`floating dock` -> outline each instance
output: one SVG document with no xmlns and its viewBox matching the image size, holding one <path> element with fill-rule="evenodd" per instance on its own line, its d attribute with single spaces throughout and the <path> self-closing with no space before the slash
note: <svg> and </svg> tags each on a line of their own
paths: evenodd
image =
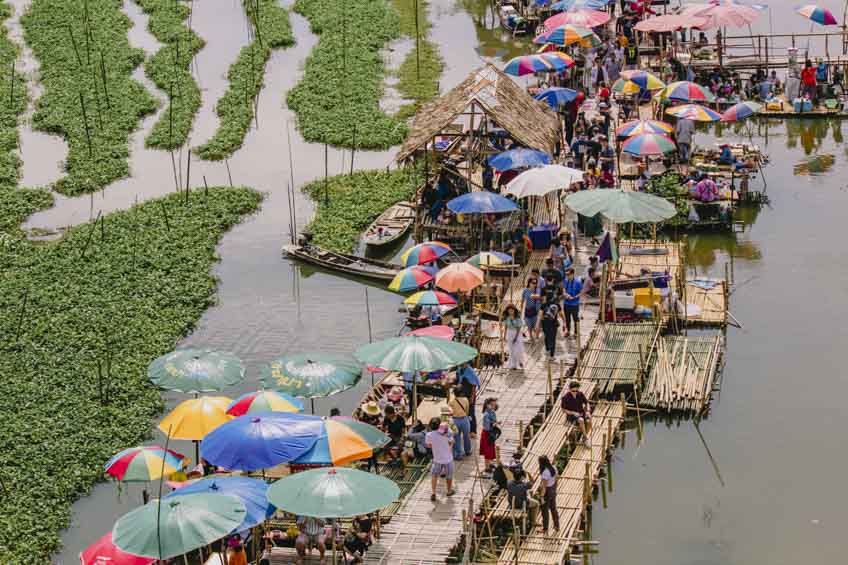
<svg viewBox="0 0 848 565">
<path fill-rule="evenodd" d="M 662 336 L 658 342 L 652 367 L 640 399 L 640 405 L 670 412 L 674 411 L 700 414 L 706 409 L 721 365 L 722 335 L 716 335 L 711 337 L 671 336 Z"/>
</svg>

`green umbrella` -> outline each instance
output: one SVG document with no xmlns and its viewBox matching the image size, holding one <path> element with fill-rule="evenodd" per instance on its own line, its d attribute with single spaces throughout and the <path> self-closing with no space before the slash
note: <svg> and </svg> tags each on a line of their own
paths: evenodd
<svg viewBox="0 0 848 565">
<path fill-rule="evenodd" d="M 296 515 L 324 518 L 341 518 L 370 513 L 385 507 L 399 498 L 400 491 L 397 485 L 391 480 L 382 476 L 350 468 L 331 467 L 311 470 L 290 475 L 272 484 L 267 493 L 268 500 L 280 509 Z"/>
<path fill-rule="evenodd" d="M 647 193 L 617 189 L 597 189 L 576 192 L 568 196 L 565 200 L 565 205 L 583 216 L 591 217 L 599 213 L 615 223 L 656 223 L 673 217 L 677 212 L 674 204 L 660 197 Z"/>
<path fill-rule="evenodd" d="M 477 355 L 477 350 L 464 344 L 431 337 L 411 335 L 391 338 L 362 346 L 355 352 L 355 356 L 363 363 L 389 371 L 414 372 L 427 372 L 446 369 L 471 360 Z"/>
<path fill-rule="evenodd" d="M 231 353 L 206 349 L 180 349 L 153 360 L 148 367 L 148 376 L 153 383 L 162 388 L 185 393 L 200 393 L 220 391 L 224 388 L 241 382 L 245 374 L 245 368 L 241 360 Z"/>
<path fill-rule="evenodd" d="M 329 396 L 353 387 L 361 377 L 361 365 L 350 355 L 333 355 L 318 353 L 304 353 L 280 357 L 261 369 L 261 375 L 264 386 L 297 397 L 314 399 Z"/>
<path fill-rule="evenodd" d="M 246 517 L 246 507 L 236 496 L 211 493 L 195 493 L 163 500 L 155 500 L 130 512 L 119 519 L 113 527 L 112 539 L 115 546 L 128 553 L 161 560 L 184 554 L 226 536 L 240 526 Z"/>
</svg>

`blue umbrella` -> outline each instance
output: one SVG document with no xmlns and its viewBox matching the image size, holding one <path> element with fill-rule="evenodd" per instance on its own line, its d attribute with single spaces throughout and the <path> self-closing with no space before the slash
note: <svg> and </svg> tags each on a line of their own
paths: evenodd
<svg viewBox="0 0 848 565">
<path fill-rule="evenodd" d="M 577 9 L 593 9 L 597 10 L 606 6 L 609 2 L 609 0 L 561 0 L 550 5 L 552 10 L 567 11 Z"/>
<path fill-rule="evenodd" d="M 447 206 L 453 212 L 459 214 L 488 213 L 499 213 L 510 212 L 518 209 L 517 205 L 514 201 L 494 193 L 487 191 L 475 191 L 460 196 L 448 201 Z"/>
<path fill-rule="evenodd" d="M 551 87 L 539 92 L 534 99 L 546 102 L 551 108 L 556 109 L 576 99 L 577 95 L 577 91 L 568 88 L 556 87 Z"/>
<path fill-rule="evenodd" d="M 195 493 L 228 494 L 236 497 L 245 505 L 246 511 L 244 521 L 238 526 L 237 530 L 241 531 L 262 523 L 274 514 L 276 507 L 269 502 L 267 497 L 268 483 L 260 479 L 231 476 L 203 478 L 191 484 L 180 488 L 166 495 L 164 499 Z"/>
<path fill-rule="evenodd" d="M 499 171 L 504 171 L 514 169 L 545 165 L 551 163 L 551 157 L 546 153 L 525 148 L 511 149 L 489 158 L 489 164 Z"/>
<path fill-rule="evenodd" d="M 267 412 L 243 415 L 223 424 L 212 431 L 202 441 L 200 447 L 200 455 L 210 463 L 227 469 L 251 471 L 270 468 L 282 463 L 291 462 L 311 449 L 323 432 L 323 421 L 320 417 L 296 413 L 274 412 Z"/>
</svg>

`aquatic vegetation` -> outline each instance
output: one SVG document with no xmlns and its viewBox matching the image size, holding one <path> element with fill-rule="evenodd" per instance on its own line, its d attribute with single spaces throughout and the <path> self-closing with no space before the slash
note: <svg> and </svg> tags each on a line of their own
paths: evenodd
<svg viewBox="0 0 848 565">
<path fill-rule="evenodd" d="M 136 129 L 141 118 L 155 110 L 156 103 L 143 86 L 131 78 L 132 71 L 143 61 L 143 51 L 130 47 L 126 34 L 132 23 L 121 10 L 121 2 L 114 0 L 34 0 L 22 20 L 26 40 L 41 64 L 41 81 L 46 90 L 37 102 L 32 124 L 37 130 L 62 136 L 68 141 L 69 151 L 64 167 L 68 175 L 57 181 L 54 188 L 63 194 L 74 195 L 98 190 L 129 173 L 128 160 L 129 155 L 128 136 Z"/>
<path fill-rule="evenodd" d="M 402 33 L 415 41 L 416 35 L 416 5 L 418 10 L 418 40 L 395 73 L 399 80 L 397 88 L 401 95 L 415 101 L 402 107 L 397 114 L 397 118 L 407 118 L 415 114 L 421 105 L 439 94 L 439 81 L 444 65 L 436 45 L 427 38 L 431 25 L 428 17 L 426 0 L 391 0 L 399 14 Z"/>
<path fill-rule="evenodd" d="M 306 62 L 303 79 L 288 93 L 287 104 L 297 115 L 299 128 L 306 141 L 326 143 L 336 146 L 369 149 L 383 149 L 399 143 L 406 137 L 407 128 L 404 122 L 382 111 L 379 104 L 383 91 L 383 82 L 386 72 L 380 50 L 390 41 L 399 37 L 401 32 L 398 14 L 386 1 L 361 0 L 296 0 L 295 10 L 309 19 L 312 31 L 321 37 Z"/>
<path fill-rule="evenodd" d="M 149 17 L 148 29 L 164 45 L 145 64 L 146 75 L 156 86 L 168 95 L 168 108 L 162 113 L 145 141 L 148 147 L 163 149 L 174 149 L 183 145 L 189 136 L 195 116 L 202 102 L 200 90 L 190 71 L 191 60 L 205 44 L 204 40 L 186 26 L 186 22 L 190 14 L 190 7 L 184 2 L 172 0 L 134 0 Z"/>
<path fill-rule="evenodd" d="M 277 0 L 243 0 L 244 7 L 253 24 L 254 34 L 253 41 L 242 49 L 237 59 L 231 66 L 228 72 L 229 87 L 226 93 L 216 104 L 215 110 L 220 119 L 220 124 L 214 136 L 206 143 L 196 148 L 195 152 L 200 158 L 208 160 L 221 160 L 227 158 L 240 148 L 249 129 L 254 115 L 254 103 L 262 87 L 265 67 L 273 49 L 294 45 L 294 37 L 292 32 L 287 10 L 279 6 Z"/>
<path fill-rule="evenodd" d="M 305 229 L 313 235 L 315 244 L 338 252 L 348 252 L 355 247 L 363 231 L 385 210 L 397 202 L 412 199 L 422 175 L 416 173 L 414 169 L 399 169 L 388 172 L 384 171 L 363 171 L 348 175 L 333 176 L 326 180 L 317 180 L 304 186 L 302 190 L 318 204 L 313 218 Z"/>
<path fill-rule="evenodd" d="M 258 207 L 261 194 L 246 188 L 212 188 L 193 192 L 186 204 L 184 192 L 145 203 L 69 230 L 60 241 L 35 245 L 24 241 L 13 249 L 0 245 L 0 375 L 1 449 L 0 459 L 0 564 L 46 563 L 59 545 L 59 531 L 68 525 L 71 504 L 103 477 L 103 465 L 114 452 L 143 440 L 162 405 L 161 393 L 146 380 L 146 366 L 151 360 L 168 351 L 192 329 L 204 310 L 215 302 L 216 279 L 209 270 L 216 260 L 216 244 L 224 232 Z"/>
</svg>

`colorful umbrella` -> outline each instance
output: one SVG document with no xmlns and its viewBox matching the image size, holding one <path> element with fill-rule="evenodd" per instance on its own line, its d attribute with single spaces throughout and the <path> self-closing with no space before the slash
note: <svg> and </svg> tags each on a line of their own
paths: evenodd
<svg viewBox="0 0 848 565">
<path fill-rule="evenodd" d="M 148 565 L 154 562 L 156 558 L 138 556 L 126 552 L 116 547 L 112 541 L 112 532 L 110 531 L 87 548 L 80 554 L 80 558 L 82 565 Z"/>
<path fill-rule="evenodd" d="M 503 152 L 489 158 L 489 164 L 495 169 L 502 172 L 508 170 L 538 166 L 551 163 L 551 156 L 544 152 L 525 148 L 519 148 Z"/>
<path fill-rule="evenodd" d="M 682 15 L 687 16 L 697 16 L 705 19 L 707 21 L 697 26 L 703 30 L 721 27 L 742 27 L 750 24 L 759 17 L 761 11 L 753 7 L 736 3 L 728 2 L 712 2 L 714 3 L 690 6 L 683 10 Z"/>
<path fill-rule="evenodd" d="M 468 292 L 479 286 L 483 283 L 485 276 L 482 270 L 468 263 L 452 263 L 439 271 L 436 277 L 436 285 L 445 290 L 451 292 Z"/>
<path fill-rule="evenodd" d="M 515 57 L 508 62 L 504 67 L 503 71 L 507 74 L 515 76 L 521 76 L 543 72 L 563 71 L 569 67 L 568 62 L 558 57 L 547 57 L 542 54 L 532 54 Z"/>
<path fill-rule="evenodd" d="M 278 358 L 260 370 L 260 376 L 265 387 L 284 392 L 292 396 L 311 399 L 329 396 L 348 389 L 355 385 L 361 377 L 361 368 L 355 359 L 347 355 L 331 355 L 319 353 L 304 353 Z"/>
<path fill-rule="evenodd" d="M 518 206 L 514 201 L 495 193 L 487 191 L 473 191 L 454 198 L 447 202 L 447 207 L 455 213 L 460 214 L 493 213 L 502 213 L 511 212 L 517 210 Z"/>
<path fill-rule="evenodd" d="M 269 486 L 265 481 L 260 479 L 236 476 L 223 476 L 202 479 L 180 488 L 168 494 L 163 498 L 166 500 L 177 497 L 198 493 L 221 494 L 234 496 L 244 504 L 246 510 L 243 522 L 237 527 L 240 531 L 262 523 L 273 515 L 276 509 L 268 500 L 267 493 Z"/>
<path fill-rule="evenodd" d="M 714 101 L 714 95 L 703 87 L 695 83 L 688 81 L 679 81 L 670 84 L 658 93 L 659 99 L 664 99 L 675 100 L 683 102 L 710 102 Z"/>
<path fill-rule="evenodd" d="M 634 120 L 625 123 L 615 129 L 616 138 L 623 139 L 645 133 L 668 134 L 674 130 L 673 126 L 665 122 L 654 120 Z"/>
<path fill-rule="evenodd" d="M 811 4 L 796 7 L 796 12 L 816 23 L 823 25 L 839 25 L 833 14 L 828 9 Z"/>
<path fill-rule="evenodd" d="M 534 99 L 546 102 L 549 106 L 555 110 L 576 99 L 577 95 L 576 91 L 572 89 L 560 87 L 552 87 L 543 90 L 535 95 Z"/>
<path fill-rule="evenodd" d="M 592 30 L 587 28 L 570 24 L 563 24 L 535 37 L 533 41 L 537 44 L 550 43 L 562 46 L 568 46 L 574 44 L 578 44 L 582 47 L 589 48 L 601 46 L 601 40 Z"/>
<path fill-rule="evenodd" d="M 182 454 L 156 446 L 141 446 L 126 449 L 113 456 L 106 464 L 104 469 L 107 474 L 122 482 L 144 482 L 156 480 L 163 476 L 163 462 L 164 464 L 164 475 L 167 476 L 181 469 L 185 458 Z"/>
<path fill-rule="evenodd" d="M 667 136 L 660 134 L 647 133 L 632 136 L 625 141 L 622 146 L 622 151 L 634 155 L 639 156 L 660 155 L 674 151 L 676 147 L 674 142 Z"/>
<path fill-rule="evenodd" d="M 548 165 L 523 172 L 507 184 L 507 193 L 519 198 L 531 196 L 543 196 L 555 190 L 568 189 L 574 182 L 583 181 L 583 171 L 559 165 Z M 513 258 L 509 257 L 509 263 Z"/>
<path fill-rule="evenodd" d="M 320 437 L 323 429 L 323 421 L 320 417 L 295 413 L 269 412 L 240 416 L 214 430 L 200 444 L 200 455 L 212 464 L 227 469 L 249 471 L 271 468 L 282 463 L 290 463 L 311 449 Z"/>
<path fill-rule="evenodd" d="M 186 553 L 220 539 L 233 531 L 245 520 L 246 506 L 235 496 L 220 494 L 196 493 L 183 496 L 153 501 L 130 512 L 119 519 L 113 527 L 112 538 L 116 547 L 129 553 L 163 560 Z"/>
<path fill-rule="evenodd" d="M 748 101 L 738 103 L 730 107 L 721 115 L 721 121 L 726 122 L 732 122 L 747 118 L 761 111 L 762 105 L 755 102 Z"/>
<path fill-rule="evenodd" d="M 687 119 L 695 121 L 708 122 L 717 121 L 721 119 L 721 115 L 713 110 L 697 104 L 685 104 L 683 105 L 671 107 L 666 110 L 666 113 L 674 116 L 680 119 Z"/>
<path fill-rule="evenodd" d="M 618 189 L 598 189 L 577 192 L 568 196 L 565 201 L 566 206 L 584 216 L 591 217 L 600 213 L 615 223 L 626 223 L 630 222 L 641 223 L 649 222 L 654 223 L 666 220 L 676 215 L 676 207 L 670 202 L 657 196 L 643 192 Z"/>
<path fill-rule="evenodd" d="M 231 353 L 206 349 L 182 349 L 167 354 L 154 360 L 148 367 L 148 376 L 153 383 L 161 388 L 186 393 L 201 393 L 218 391 L 242 381 L 245 373 L 245 368 L 241 360 Z"/>
<path fill-rule="evenodd" d="M 400 257 L 402 263 L 407 267 L 435 262 L 444 255 L 451 251 L 450 246 L 444 243 L 436 241 L 431 241 L 420 243 L 403 252 Z"/>
<path fill-rule="evenodd" d="M 405 305 L 420 306 L 456 305 L 457 303 L 453 297 L 446 293 L 438 291 L 421 291 L 410 296 L 404 300 Z"/>
<path fill-rule="evenodd" d="M 606 24 L 611 18 L 610 14 L 592 9 L 584 8 L 580 8 L 573 11 L 562 12 L 546 19 L 544 25 L 546 29 L 552 29 L 565 24 L 570 24 L 587 28 L 592 28 Z"/>
<path fill-rule="evenodd" d="M 442 325 L 435 325 L 433 326 L 428 326 L 405 333 L 406 336 L 419 336 L 430 337 L 447 340 L 449 341 L 453 339 L 455 334 L 454 330 L 450 326 Z"/>
<path fill-rule="evenodd" d="M 552 59 L 561 61 L 565 63 L 565 68 L 569 68 L 575 65 L 574 59 L 569 55 L 561 51 L 553 50 L 549 49 L 545 51 L 540 51 L 541 55 L 546 59 Z"/>
<path fill-rule="evenodd" d="M 400 495 L 399 487 L 390 479 L 374 474 L 349 468 L 321 468 L 302 472 L 287 476 L 272 484 L 268 492 L 269 499 L 280 508 L 292 514 L 325 518 L 341 518 L 365 514 L 379 510 L 397 500 Z"/>
<path fill-rule="evenodd" d="M 246 393 L 235 400 L 228 406 L 227 413 L 232 416 L 236 417 L 251 413 L 264 412 L 302 412 L 304 407 L 302 401 L 282 392 L 271 390 L 262 390 L 254 392 Z"/>
<path fill-rule="evenodd" d="M 162 420 L 158 426 L 163 433 L 169 434 L 172 439 L 197 441 L 202 439 L 210 432 L 219 426 L 231 420 L 232 416 L 226 413 L 232 399 L 225 397 L 202 397 L 184 401 L 179 404 Z"/>
<path fill-rule="evenodd" d="M 565 11 L 577 9 L 589 9 L 598 10 L 606 6 L 610 0 L 560 0 L 552 4 L 551 5 L 551 9 L 557 11 Z"/>
<path fill-rule="evenodd" d="M 659 32 L 657 33 L 669 32 L 696 27 L 700 27 L 707 24 L 709 19 L 694 15 L 668 14 L 653 17 L 640 21 L 634 26 L 636 30 L 644 32 Z"/>
<path fill-rule="evenodd" d="M 611 88 L 612 92 L 619 94 L 623 94 L 627 95 L 638 94 L 642 90 L 639 85 L 625 78 L 621 77 L 614 82 Z"/>
<path fill-rule="evenodd" d="M 351 419 L 329 419 L 323 421 L 323 431 L 311 449 L 291 462 L 296 464 L 307 465 L 342 465 L 355 461 L 370 458 L 375 450 L 389 443 L 390 437 L 374 426 Z"/>
<path fill-rule="evenodd" d="M 415 290 L 431 282 L 434 278 L 433 274 L 419 266 L 403 268 L 394 278 L 388 286 L 389 290 L 397 292 L 407 292 Z"/>
<path fill-rule="evenodd" d="M 498 266 L 513 263 L 513 256 L 500 252 L 489 251 L 487 252 L 481 252 L 469 258 L 466 262 L 467 263 L 482 269 L 493 266 Z"/>
<path fill-rule="evenodd" d="M 663 88 L 667 85 L 656 76 L 648 71 L 638 70 L 626 70 L 621 72 L 621 76 L 639 86 L 640 89 L 649 91 L 658 90 Z"/>
<path fill-rule="evenodd" d="M 362 346 L 354 354 L 361 362 L 390 371 L 411 372 L 427 372 L 446 369 L 471 360 L 477 355 L 477 350 L 464 344 L 431 337 L 411 336 L 403 336 L 388 339 Z"/>
</svg>

